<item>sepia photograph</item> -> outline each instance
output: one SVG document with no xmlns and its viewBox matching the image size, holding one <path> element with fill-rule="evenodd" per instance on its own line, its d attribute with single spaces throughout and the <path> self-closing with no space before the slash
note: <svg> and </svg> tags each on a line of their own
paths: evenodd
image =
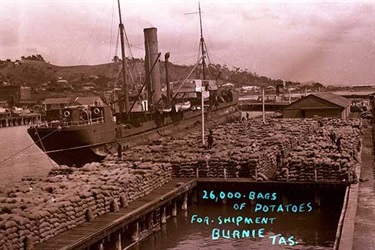
<svg viewBox="0 0 375 250">
<path fill-rule="evenodd" d="M 375 101 L 375 0 L 34 0 L 0 0 L 0 250 L 75 250 L 206 250 L 288 249 L 303 250 L 375 250 Z"/>
</svg>

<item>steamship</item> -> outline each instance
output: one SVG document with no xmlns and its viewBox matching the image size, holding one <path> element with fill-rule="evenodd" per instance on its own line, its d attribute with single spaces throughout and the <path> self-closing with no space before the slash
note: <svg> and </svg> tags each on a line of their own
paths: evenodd
<svg viewBox="0 0 375 250">
<path fill-rule="evenodd" d="M 109 154 L 130 146 L 152 141 L 163 136 L 176 134 L 200 126 L 203 121 L 207 127 L 239 119 L 240 115 L 237 107 L 238 99 L 232 90 L 222 86 L 217 86 L 216 81 L 206 79 L 205 45 L 201 29 L 200 47 L 201 57 L 196 66 L 201 65 L 203 73 L 202 79 L 186 79 L 179 83 L 170 84 L 168 78 L 168 63 L 169 53 L 165 54 L 166 76 L 166 94 L 161 91 L 159 63 L 160 54 L 158 50 L 157 28 L 144 28 L 145 50 L 145 63 L 146 81 L 135 96 L 129 96 L 126 78 L 127 67 L 124 49 L 124 26 L 121 20 L 120 4 L 118 0 L 119 16 L 119 23 L 122 58 L 122 67 L 123 77 L 122 94 L 119 98 L 114 111 L 111 106 L 100 105 L 82 106 L 72 106 L 62 109 L 51 110 L 46 114 L 46 123 L 36 126 L 31 126 L 27 132 L 39 148 L 58 164 L 78 167 L 90 162 L 101 161 Z"/>
</svg>

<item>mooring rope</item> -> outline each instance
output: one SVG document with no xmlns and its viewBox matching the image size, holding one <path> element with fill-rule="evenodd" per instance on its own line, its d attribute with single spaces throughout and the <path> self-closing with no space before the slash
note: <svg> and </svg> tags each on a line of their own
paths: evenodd
<svg viewBox="0 0 375 250">
<path fill-rule="evenodd" d="M 44 152 L 46 152 L 46 150 L 42 141 L 40 137 L 36 127 L 34 127 L 36 134 L 38 138 L 38 141 L 40 141 L 42 147 Z M 54 166 L 50 158 L 48 157 L 50 163 L 52 167 Z"/>
<path fill-rule="evenodd" d="M 1 161 L 0 160 L 0 165 L 1 165 L 8 160 L 16 156 L 22 152 L 29 148 L 35 144 L 49 136 L 60 129 L 56 128 L 58 129 L 55 130 L 43 137 L 39 140 L 35 142 L 33 142 L 33 143 L 18 151 L 12 155 L 5 159 Z"/>
</svg>

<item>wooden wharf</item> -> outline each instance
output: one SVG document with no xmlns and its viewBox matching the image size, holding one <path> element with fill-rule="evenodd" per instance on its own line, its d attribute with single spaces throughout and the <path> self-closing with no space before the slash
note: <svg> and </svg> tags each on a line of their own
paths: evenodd
<svg viewBox="0 0 375 250">
<path fill-rule="evenodd" d="M 48 249 L 101 249 L 106 242 L 102 242 L 102 240 L 111 238 L 111 234 L 118 239 L 111 243 L 115 246 L 108 246 L 104 249 L 122 249 L 122 247 L 118 248 L 122 239 L 117 236 L 123 231 L 124 227 L 163 206 L 170 205 L 176 209 L 176 199 L 194 188 L 197 184 L 196 180 L 188 179 L 173 179 L 172 181 L 154 190 L 150 193 L 132 202 L 125 208 L 120 208 L 118 212 L 110 212 L 96 218 L 91 222 L 86 222 L 70 230 L 64 232 L 41 243 L 42 244 L 35 245 L 35 249 L 43 250 Z M 171 210 L 172 215 L 178 211 Z M 134 227 L 139 229 L 139 224 Z"/>
<path fill-rule="evenodd" d="M 9 113 L 1 114 L 0 115 L 0 127 L 7 127 L 16 126 L 29 125 L 36 124 L 40 122 L 41 122 L 42 118 L 41 119 L 41 114 L 37 113 L 28 114 L 24 115 L 13 116 Z"/>
</svg>

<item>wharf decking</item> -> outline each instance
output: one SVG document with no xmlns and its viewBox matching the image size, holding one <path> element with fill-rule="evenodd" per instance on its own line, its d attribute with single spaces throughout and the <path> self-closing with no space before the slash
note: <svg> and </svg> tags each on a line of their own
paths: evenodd
<svg viewBox="0 0 375 250">
<path fill-rule="evenodd" d="M 73 229 L 64 232 L 43 242 L 42 244 L 35 245 L 35 249 L 43 250 L 48 249 L 81 249 L 87 247 L 103 238 L 103 235 L 108 235 L 120 229 L 126 225 L 136 220 L 141 216 L 152 211 L 157 208 L 193 188 L 197 185 L 197 181 L 192 179 L 181 179 L 177 178 L 164 185 L 156 189 L 150 193 L 130 203 L 127 208 L 122 208 L 117 212 L 110 212 L 96 218 L 91 222 L 84 223 Z M 178 183 L 182 184 L 177 187 Z"/>
</svg>

